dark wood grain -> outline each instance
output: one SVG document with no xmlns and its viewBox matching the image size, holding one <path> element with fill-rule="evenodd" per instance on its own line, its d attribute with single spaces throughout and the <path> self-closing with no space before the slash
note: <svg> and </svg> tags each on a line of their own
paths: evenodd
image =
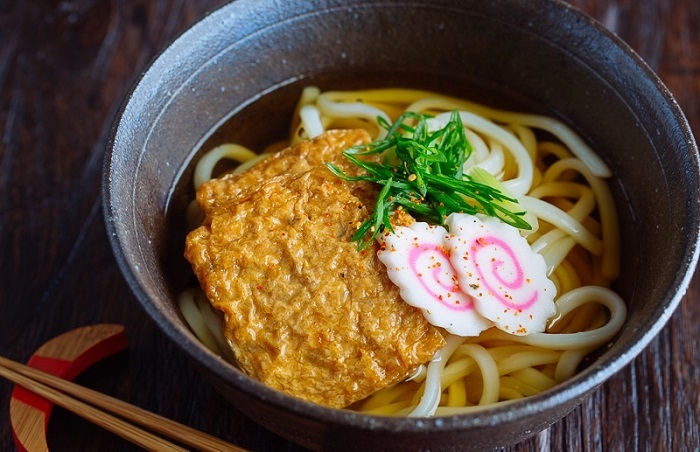
<svg viewBox="0 0 700 452">
<path fill-rule="evenodd" d="M 128 350 L 85 372 L 78 382 L 254 450 L 300 450 L 260 428 L 220 399 L 181 353 L 161 335 L 132 296 L 118 270 L 105 235 L 100 202 L 101 164 L 110 127 L 125 92 L 154 55 L 189 25 L 223 1 L 147 0 L 121 0 L 1 1 L 0 7 L 0 353 L 23 362 L 45 341 L 71 328 L 102 322 L 125 323 L 130 343 Z M 559 423 L 511 450 L 698 450 L 700 446 L 700 365 L 700 282 L 695 277 L 681 305 L 662 332 L 639 357 Z M 576 0 L 571 2 L 596 18 L 628 42 L 662 78 L 682 107 L 696 136 L 700 127 L 700 3 L 695 0 Z M 130 445 L 58 408 L 49 427 L 49 443 L 54 450 L 132 450 Z M 14 450 L 7 409 L 11 385 L 0 380 L 0 450 Z"/>
</svg>

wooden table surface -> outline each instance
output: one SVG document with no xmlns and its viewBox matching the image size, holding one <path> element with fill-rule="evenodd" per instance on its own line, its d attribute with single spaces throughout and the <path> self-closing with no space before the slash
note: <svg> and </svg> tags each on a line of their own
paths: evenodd
<svg viewBox="0 0 700 452">
<path fill-rule="evenodd" d="M 300 450 L 254 424 L 220 398 L 179 351 L 155 327 L 130 292 L 117 267 L 105 233 L 100 196 L 102 161 L 111 125 L 123 95 L 154 55 L 180 32 L 223 0 L 95 0 L 37 1 L 3 0 L 0 6 L 0 353 L 24 362 L 38 346 L 54 336 L 78 326 L 107 322 L 126 325 L 129 348 L 86 371 L 78 382 L 254 450 Z M 612 378 L 570 415 L 525 443 L 514 446 L 511 450 L 698 450 L 700 413 L 700 280 L 695 277 L 681 305 L 660 334 L 633 363 Z M 573 0 L 575 4 L 617 33 L 647 61 L 677 98 L 697 136 L 700 131 L 700 2 L 696 0 Z M 53 450 L 133 450 L 133 446 L 63 410 L 57 408 L 49 425 L 48 442 Z M 8 411 L 11 384 L 0 380 L 0 450 L 14 450 Z"/>
</svg>

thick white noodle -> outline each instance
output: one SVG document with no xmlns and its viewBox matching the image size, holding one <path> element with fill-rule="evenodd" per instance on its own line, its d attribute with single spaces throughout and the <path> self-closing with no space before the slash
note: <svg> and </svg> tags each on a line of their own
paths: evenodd
<svg viewBox="0 0 700 452">
<path fill-rule="evenodd" d="M 208 349 L 217 354 L 221 355 L 221 350 L 219 346 L 220 341 L 210 329 L 195 299 L 195 289 L 187 289 L 178 296 L 178 305 L 182 314 L 186 321 L 197 337 Z"/>
<path fill-rule="evenodd" d="M 586 179 L 595 196 L 602 226 L 602 239 L 604 248 L 601 272 L 607 279 L 614 280 L 619 276 L 620 260 L 619 252 L 617 252 L 620 239 L 619 225 L 614 201 L 608 185 L 602 180 L 597 177 L 579 160 L 572 158 L 558 160 L 548 168 L 543 177 L 543 181 L 547 182 L 555 179 L 563 172 L 570 169 L 577 171 Z"/>
<path fill-rule="evenodd" d="M 536 187 L 528 196 L 539 199 L 549 196 L 577 196 L 578 200 L 574 206 L 565 213 L 579 223 L 592 213 L 596 205 L 594 193 L 591 189 L 578 183 L 560 182 L 549 182 Z M 566 257 L 575 244 L 573 238 L 565 236 L 565 232 L 560 229 L 554 229 L 544 234 L 531 244 L 533 251 L 542 254 L 547 264 L 548 277 L 555 269 Z"/>
<path fill-rule="evenodd" d="M 526 149 L 513 134 L 505 129 L 489 120 L 470 112 L 463 111 L 459 111 L 460 118 L 465 126 L 477 132 L 490 137 L 500 142 L 511 153 L 518 167 L 518 176 L 503 182 L 504 186 L 515 196 L 521 196 L 525 194 L 530 190 L 533 180 L 533 164 Z M 430 125 L 431 121 L 435 121 L 438 124 L 446 124 L 452 113 L 449 112 L 436 115 L 434 119 L 428 121 L 430 127 L 437 127 Z"/>
<path fill-rule="evenodd" d="M 542 254 L 546 248 L 558 240 L 566 235 L 566 233 L 560 229 L 553 229 L 542 235 L 536 240 L 531 244 L 531 249 L 536 253 Z"/>
<path fill-rule="evenodd" d="M 541 253 L 547 265 L 547 276 L 551 275 L 554 271 L 564 260 L 576 244 L 575 240 L 569 236 L 565 236 L 552 243 Z"/>
<path fill-rule="evenodd" d="M 561 122 L 551 117 L 528 114 L 518 114 L 517 119 L 521 124 L 537 128 L 548 131 L 558 138 L 567 145 L 573 154 L 597 177 L 604 178 L 608 178 L 612 176 L 612 172 L 599 156 L 574 132 L 567 126 Z"/>
<path fill-rule="evenodd" d="M 207 327 L 217 341 L 219 349 L 222 353 L 230 362 L 234 362 L 234 360 L 230 345 L 226 341 L 223 329 L 223 315 L 215 311 L 202 291 L 195 292 L 195 301 L 205 323 Z"/>
<path fill-rule="evenodd" d="M 596 206 L 596 201 L 594 192 L 588 187 L 581 184 L 568 182 L 546 182 L 535 188 L 527 195 L 531 197 L 541 199 L 549 196 L 566 197 L 572 196 L 577 198 L 575 205 L 566 213 L 578 221 L 581 222 L 592 213 Z"/>
<path fill-rule="evenodd" d="M 587 230 L 582 224 L 562 210 L 553 205 L 541 200 L 527 196 L 521 196 L 518 201 L 525 209 L 539 218 L 548 222 L 556 227 L 561 229 L 571 236 L 577 242 L 594 255 L 601 255 L 603 246 L 601 241 Z"/>
<path fill-rule="evenodd" d="M 555 369 L 554 377 L 558 381 L 564 381 L 572 377 L 576 374 L 578 367 L 585 357 L 595 349 L 593 348 L 580 348 L 582 349 L 571 350 L 567 350 L 563 352 Z"/>
<path fill-rule="evenodd" d="M 428 97 L 415 101 L 407 109 L 411 111 L 423 111 L 436 109 L 450 111 L 456 108 L 465 108 L 496 121 L 508 124 L 519 124 L 547 131 L 561 140 L 571 151 L 595 176 L 605 178 L 610 177 L 612 173 L 609 168 L 597 154 L 572 130 L 559 120 L 546 116 L 498 110 L 471 102 L 458 99 Z"/>
<path fill-rule="evenodd" d="M 195 168 L 194 177 L 193 175 L 195 191 L 204 183 L 213 178 L 212 173 L 216 164 L 222 159 L 227 158 L 242 163 L 258 156 L 258 154 L 243 146 L 235 144 L 223 144 L 204 154 L 199 160 Z"/>
<path fill-rule="evenodd" d="M 271 153 L 263 153 L 256 156 L 247 161 L 243 162 L 234 169 L 231 173 L 239 173 L 245 171 L 257 163 L 263 160 L 271 155 Z"/>
<path fill-rule="evenodd" d="M 548 350 L 540 350 L 534 349 L 515 353 L 500 361 L 497 366 L 498 370 L 498 375 L 505 375 L 525 369 L 537 366 L 556 363 L 559 359 L 561 352 Z"/>
<path fill-rule="evenodd" d="M 487 158 L 473 166 L 480 167 L 498 179 L 502 180 L 505 162 L 505 157 L 502 145 L 497 141 L 489 138 L 490 152 Z"/>
<path fill-rule="evenodd" d="M 550 377 L 541 371 L 531 367 L 527 367 L 520 370 L 512 372 L 511 376 L 520 381 L 524 381 L 529 382 L 531 386 L 535 387 L 538 393 L 553 387 L 558 383 L 558 381 Z"/>
<path fill-rule="evenodd" d="M 449 358 L 457 347 L 461 344 L 464 338 L 450 334 L 446 339 L 446 345 L 436 353 L 434 358 L 430 362 L 427 367 L 427 372 L 424 386 L 424 390 L 419 403 L 405 416 L 412 417 L 428 417 L 433 415 L 439 404 L 442 391 L 441 380 L 441 374 Z"/>
<path fill-rule="evenodd" d="M 483 385 L 482 394 L 479 401 L 479 405 L 487 405 L 492 404 L 498 401 L 500 385 L 499 373 L 497 364 L 487 350 L 483 346 L 476 344 L 462 344 L 459 348 L 465 355 L 470 357 L 475 361 L 479 368 L 482 376 L 482 381 Z"/>
<path fill-rule="evenodd" d="M 299 114 L 303 130 L 305 131 L 308 138 L 311 139 L 315 138 L 324 132 L 324 128 L 318 108 L 312 105 L 304 105 L 299 109 Z"/>
<path fill-rule="evenodd" d="M 315 86 L 306 86 L 302 91 L 297 104 L 298 108 L 304 105 L 312 104 L 316 101 L 319 96 L 321 92 L 319 88 Z"/>
<path fill-rule="evenodd" d="M 472 166 L 482 163 L 490 156 L 490 151 L 487 145 L 480 135 L 465 127 L 464 131 L 466 137 L 472 148 L 472 152 L 469 158 L 465 162 L 463 166 L 465 171 Z"/>
<path fill-rule="evenodd" d="M 477 365 L 474 359 L 470 356 L 460 356 L 453 360 L 448 364 L 447 364 L 442 373 L 442 378 L 441 383 L 443 388 L 446 388 L 455 381 L 477 369 Z M 462 344 L 458 350 L 460 350 L 462 346 L 467 344 Z"/>
<path fill-rule="evenodd" d="M 333 102 L 334 92 L 327 92 L 319 95 L 316 104 L 322 114 L 340 118 L 350 118 L 359 117 L 367 120 L 374 124 L 377 124 L 377 116 L 381 117 L 389 123 L 392 122 L 391 118 L 382 110 L 360 102 Z M 386 135 L 386 131 L 380 127 L 380 134 L 378 138 L 382 138 Z"/>
<path fill-rule="evenodd" d="M 509 124 L 510 128 L 514 131 L 520 142 L 522 142 L 527 151 L 533 161 L 536 159 L 538 144 L 535 134 L 531 129 L 520 124 Z"/>
</svg>

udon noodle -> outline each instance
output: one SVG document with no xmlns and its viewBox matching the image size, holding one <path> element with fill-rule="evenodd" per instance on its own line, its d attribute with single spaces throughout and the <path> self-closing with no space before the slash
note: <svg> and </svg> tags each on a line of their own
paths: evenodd
<svg viewBox="0 0 700 452">
<path fill-rule="evenodd" d="M 580 137 L 558 120 L 545 116 L 504 111 L 432 92 L 404 89 L 320 92 L 315 86 L 304 90 L 295 111 L 288 140 L 260 153 L 235 144 L 224 144 L 210 151 L 199 160 L 194 175 L 195 188 L 213 177 L 214 168 L 221 159 L 230 159 L 240 164 L 234 171 L 244 170 L 275 150 L 319 135 L 328 129 L 365 128 L 375 140 L 387 133 L 377 122 L 379 116 L 391 124 L 405 111 L 422 113 L 439 118 L 457 110 L 465 128 L 465 134 L 473 149 L 464 167 L 479 167 L 496 177 L 524 209 L 532 230 L 522 232 L 533 250 L 544 257 L 548 276 L 557 289 L 556 314 L 549 322 L 545 332 L 516 337 L 492 327 L 476 337 L 461 337 L 444 332 L 447 345 L 408 380 L 380 391 L 348 408 L 362 412 L 383 415 L 425 416 L 463 413 L 541 393 L 572 377 L 591 353 L 610 342 L 621 328 L 626 316 L 625 303 L 609 288 L 619 273 L 619 236 L 616 210 L 612 196 L 604 179 L 611 175 L 610 170 Z M 215 352 L 230 358 L 230 352 L 222 333 L 221 316 L 212 310 L 202 291 L 198 288 L 185 291 L 179 301 L 183 314 L 201 341 Z M 193 202 L 189 216 L 192 229 L 200 224 L 196 206 Z"/>
</svg>

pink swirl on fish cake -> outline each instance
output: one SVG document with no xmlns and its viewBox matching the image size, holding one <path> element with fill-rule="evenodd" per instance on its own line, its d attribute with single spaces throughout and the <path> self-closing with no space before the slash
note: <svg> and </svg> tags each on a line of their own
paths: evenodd
<svg viewBox="0 0 700 452">
<path fill-rule="evenodd" d="M 556 311 L 554 303 L 556 288 L 547 276 L 547 268 L 543 257 L 533 251 L 525 238 L 521 236 L 519 230 L 495 218 L 478 215 L 452 214 L 445 221 L 451 231 L 447 241 L 450 251 L 450 259 L 457 273 L 460 288 L 473 298 L 475 311 L 492 322 L 500 329 L 514 335 L 524 335 L 544 331 L 548 320 Z"/>
<path fill-rule="evenodd" d="M 450 261 L 448 253 L 444 246 L 432 243 L 419 243 L 409 249 L 408 258 L 409 268 L 425 291 L 425 293 L 435 301 L 450 309 L 457 311 L 463 311 L 473 309 L 473 302 L 469 296 L 460 291 L 457 275 Z"/>
<path fill-rule="evenodd" d="M 474 239 L 471 246 L 472 258 L 476 262 L 475 268 L 481 282 L 501 304 L 512 309 L 527 310 L 538 300 L 539 292 L 529 284 L 528 286 L 532 294 L 530 297 L 522 296 L 515 298 L 508 293 L 508 289 L 515 291 L 523 289 L 526 279 L 518 257 L 508 243 L 496 237 L 490 235 Z M 493 256 L 498 254 L 500 250 L 507 256 L 508 262 Z"/>
</svg>

